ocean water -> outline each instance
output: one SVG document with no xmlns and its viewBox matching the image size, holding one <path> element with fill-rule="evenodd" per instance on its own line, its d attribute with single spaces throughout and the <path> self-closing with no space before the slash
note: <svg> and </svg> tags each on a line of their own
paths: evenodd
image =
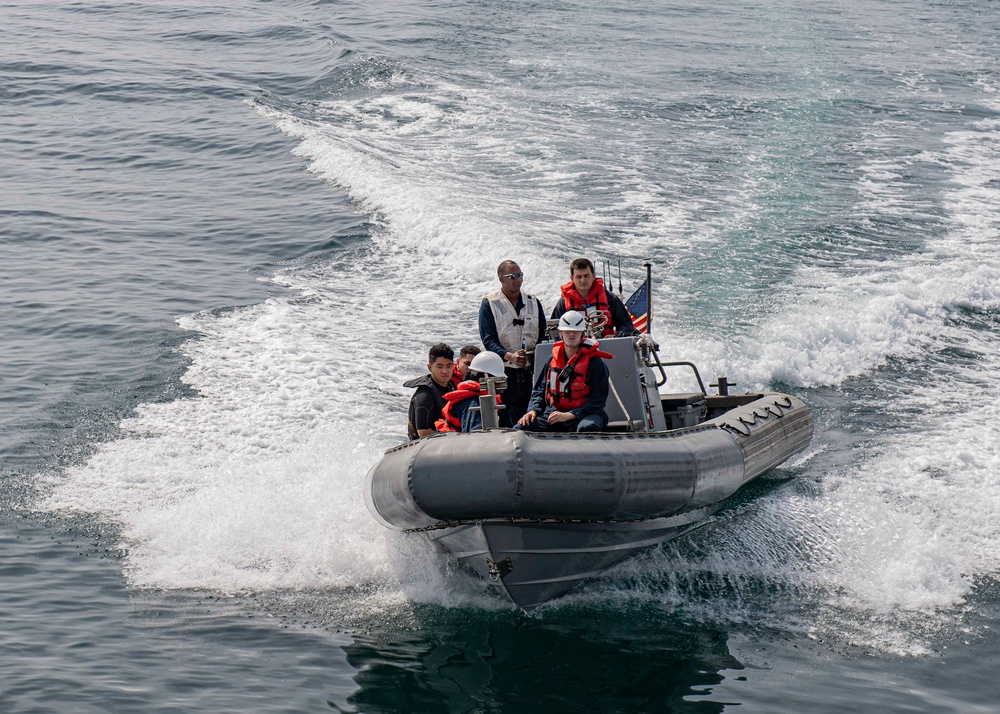
<svg viewBox="0 0 1000 714">
<path fill-rule="evenodd" d="M 994 2 L 592 2 L 249 2 L 223 3 L 0 3 L 0 554 L 0 710 L 7 712 L 522 712 L 535 711 L 652 712 L 1000 711 L 1000 452 L 1000 5 Z M 619 262 L 626 294 L 642 280 L 644 257 L 654 262 L 654 334 L 668 358 L 698 362 L 706 378 L 725 374 L 741 388 L 790 390 L 812 406 L 818 429 L 810 451 L 753 484 L 693 534 L 621 564 L 611 574 L 527 616 L 442 556 L 379 526 L 365 509 L 362 490 L 366 469 L 405 434 L 406 379 L 421 373 L 428 344 L 476 342 L 476 311 L 501 259 L 515 258 L 526 272 L 525 286 L 550 307 L 576 256 Z"/>
</svg>

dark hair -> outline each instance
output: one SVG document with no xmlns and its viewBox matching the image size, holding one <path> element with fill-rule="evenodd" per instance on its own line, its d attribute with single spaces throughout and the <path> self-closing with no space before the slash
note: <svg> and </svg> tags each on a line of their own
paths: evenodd
<svg viewBox="0 0 1000 714">
<path fill-rule="evenodd" d="M 513 265 L 517 265 L 516 261 L 507 259 L 498 264 L 497 273 L 498 277 L 499 277 L 505 274 L 507 270 L 506 266 Z"/>
<path fill-rule="evenodd" d="M 454 362 L 454 351 L 445 343 L 437 343 L 430 348 L 429 352 L 428 363 L 432 364 L 439 358 L 443 357 Z"/>
<path fill-rule="evenodd" d="M 596 272 L 593 264 L 588 258 L 577 258 L 571 262 L 570 267 L 571 276 L 574 271 L 581 270 L 588 268 L 592 273 Z"/>
<path fill-rule="evenodd" d="M 462 347 L 459 354 L 459 358 L 469 355 L 473 356 L 477 355 L 481 353 L 481 348 L 475 345 L 467 345 Z"/>
<path fill-rule="evenodd" d="M 483 372 L 472 370 L 470 369 L 467 373 L 465 377 L 465 381 L 482 381 L 487 375 Z"/>
</svg>

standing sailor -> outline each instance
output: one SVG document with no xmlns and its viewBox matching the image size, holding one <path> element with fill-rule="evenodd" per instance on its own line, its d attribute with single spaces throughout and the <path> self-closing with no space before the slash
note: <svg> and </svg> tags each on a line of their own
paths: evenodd
<svg viewBox="0 0 1000 714">
<path fill-rule="evenodd" d="M 501 414 L 504 426 L 513 426 L 526 411 L 532 390 L 533 360 L 535 345 L 545 338 L 546 322 L 542 305 L 537 298 L 521 290 L 523 273 L 517 263 L 511 260 L 505 260 L 498 265 L 497 273 L 501 286 L 499 290 L 483 298 L 479 313 L 479 330 L 483 344 L 488 351 L 496 353 L 504 360 L 507 383 L 504 400 L 507 407 Z"/>
<path fill-rule="evenodd" d="M 578 311 L 590 317 L 598 312 L 603 314 L 606 322 L 600 337 L 621 337 L 639 335 L 624 303 L 612 292 L 606 290 L 603 279 L 595 277 L 593 262 L 586 258 L 577 258 L 570 265 L 571 281 L 561 286 L 561 299 L 557 301 L 550 318 L 557 321 L 568 309 Z"/>
</svg>

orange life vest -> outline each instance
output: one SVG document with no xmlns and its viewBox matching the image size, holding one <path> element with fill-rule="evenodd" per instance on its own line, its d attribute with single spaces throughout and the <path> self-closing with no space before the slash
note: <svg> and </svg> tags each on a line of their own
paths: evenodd
<svg viewBox="0 0 1000 714">
<path fill-rule="evenodd" d="M 558 341 L 553 347 L 547 378 L 545 393 L 546 402 L 558 411 L 569 411 L 584 406 L 589 399 L 590 387 L 585 381 L 591 357 L 599 357 L 612 360 L 613 355 L 598 349 L 598 342 L 592 339 L 585 339 L 572 359 L 567 363 L 564 342 Z M 566 379 L 561 380 L 560 375 L 569 365 L 569 371 Z"/>
<path fill-rule="evenodd" d="M 438 432 L 462 432 L 462 422 L 453 412 L 453 407 L 460 402 L 471 397 L 478 397 L 489 392 L 482 388 L 478 381 L 470 380 L 459 383 L 455 390 L 443 395 L 446 402 L 442 410 L 442 419 L 435 421 L 435 427 Z M 497 405 L 501 401 L 499 393 L 496 397 Z"/>
<path fill-rule="evenodd" d="M 574 310 L 590 315 L 597 311 L 604 313 L 607 321 L 600 336 L 605 337 L 614 334 L 615 330 L 607 293 L 602 278 L 596 278 L 586 300 L 579 294 L 572 281 L 561 286 L 561 290 L 565 311 Z"/>
</svg>

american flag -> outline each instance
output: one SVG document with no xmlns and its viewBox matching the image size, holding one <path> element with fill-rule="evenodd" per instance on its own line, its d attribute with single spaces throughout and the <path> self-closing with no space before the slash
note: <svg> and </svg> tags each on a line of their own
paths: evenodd
<svg viewBox="0 0 1000 714">
<path fill-rule="evenodd" d="M 631 316 L 636 329 L 641 332 L 647 332 L 648 322 L 648 281 L 644 281 L 638 289 L 626 300 L 625 305 Z"/>
</svg>

